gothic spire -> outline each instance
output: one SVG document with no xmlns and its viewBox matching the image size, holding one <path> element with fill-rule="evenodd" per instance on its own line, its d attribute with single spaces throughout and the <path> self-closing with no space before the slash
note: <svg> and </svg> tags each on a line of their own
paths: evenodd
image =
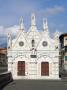
<svg viewBox="0 0 67 90">
<path fill-rule="evenodd" d="M 35 26 L 36 24 L 35 16 L 34 12 L 31 16 L 31 26 Z"/>
<path fill-rule="evenodd" d="M 20 22 L 20 30 L 24 30 L 23 18 L 21 15 Z"/>
<path fill-rule="evenodd" d="M 48 27 L 47 18 L 44 18 L 43 21 L 43 29 L 44 31 L 48 31 Z"/>
<path fill-rule="evenodd" d="M 7 42 L 8 40 L 7 44 L 8 44 L 7 48 L 11 48 L 12 46 L 12 39 L 11 32 L 9 32 L 8 34 L 8 38 Z"/>
</svg>

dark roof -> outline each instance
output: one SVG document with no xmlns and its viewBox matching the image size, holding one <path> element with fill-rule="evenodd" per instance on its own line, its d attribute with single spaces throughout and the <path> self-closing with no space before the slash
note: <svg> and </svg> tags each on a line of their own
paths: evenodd
<svg viewBox="0 0 67 90">
<path fill-rule="evenodd" d="M 6 54 L 7 52 L 7 48 L 0 48 L 0 54 Z"/>
</svg>

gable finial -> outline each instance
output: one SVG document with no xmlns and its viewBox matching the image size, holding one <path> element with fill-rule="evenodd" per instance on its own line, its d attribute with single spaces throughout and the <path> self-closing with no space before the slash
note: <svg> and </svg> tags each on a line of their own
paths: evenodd
<svg viewBox="0 0 67 90">
<path fill-rule="evenodd" d="M 12 47 L 12 39 L 11 32 L 8 32 L 8 35 L 7 46 L 8 49 Z"/>
<path fill-rule="evenodd" d="M 20 30 L 24 30 L 23 18 L 21 15 L 20 22 Z"/>
<path fill-rule="evenodd" d="M 35 15 L 34 12 L 31 16 L 31 25 L 34 26 L 36 25 Z"/>
<path fill-rule="evenodd" d="M 47 18 L 43 18 L 43 29 L 46 31 L 48 31 L 48 27 Z"/>
</svg>

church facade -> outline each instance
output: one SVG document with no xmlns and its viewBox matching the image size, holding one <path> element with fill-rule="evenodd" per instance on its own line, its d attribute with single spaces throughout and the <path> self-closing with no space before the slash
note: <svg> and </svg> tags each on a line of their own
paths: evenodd
<svg viewBox="0 0 67 90">
<path fill-rule="evenodd" d="M 56 33 L 55 33 L 53 38 L 51 38 L 49 32 L 48 28 L 47 19 L 43 19 L 43 30 L 40 32 L 39 33 L 36 25 L 35 15 L 33 14 L 32 13 L 31 20 L 31 25 L 28 31 L 29 32 L 25 32 L 23 21 L 23 19 L 21 19 L 20 24 L 20 29 L 19 29 L 15 39 L 12 40 L 12 37 L 10 32 L 8 35 L 8 46 L 7 50 L 8 58 L 8 71 L 10 71 L 12 73 L 13 79 L 59 79 L 59 39 L 57 31 Z"/>
</svg>

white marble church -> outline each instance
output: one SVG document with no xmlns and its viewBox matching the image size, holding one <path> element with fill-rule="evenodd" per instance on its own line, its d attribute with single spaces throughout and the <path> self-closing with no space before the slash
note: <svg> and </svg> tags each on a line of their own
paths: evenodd
<svg viewBox="0 0 67 90">
<path fill-rule="evenodd" d="M 43 29 L 40 33 L 38 30 L 36 24 L 35 16 L 36 15 L 32 14 L 31 19 L 31 25 L 28 31 L 29 32 L 25 32 L 24 24 L 23 23 L 23 19 L 21 19 L 20 23 L 20 27 L 17 34 L 15 39 L 12 40 L 12 37 L 10 33 L 8 35 L 8 46 L 7 50 L 8 58 L 8 71 L 12 73 L 13 79 L 59 79 L 59 40 L 58 36 L 59 37 L 57 32 L 55 33 L 53 38 L 50 37 L 48 29 L 47 19 L 43 19 Z"/>
</svg>

